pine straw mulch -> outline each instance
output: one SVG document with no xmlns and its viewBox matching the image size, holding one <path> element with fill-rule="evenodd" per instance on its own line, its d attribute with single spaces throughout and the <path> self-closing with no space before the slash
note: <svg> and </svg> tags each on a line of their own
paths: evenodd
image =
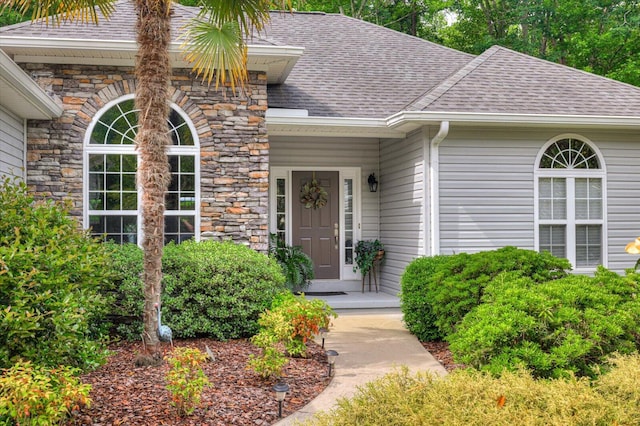
<svg viewBox="0 0 640 426">
<path fill-rule="evenodd" d="M 180 418 L 170 403 L 165 378 L 169 366 L 165 361 L 159 366 L 138 367 L 134 365 L 136 356 L 142 350 L 140 342 L 120 342 L 110 346 L 112 353 L 106 365 L 80 377 L 83 383 L 91 384 L 91 406 L 83 408 L 73 416 L 67 425 L 140 425 L 250 425 L 255 426 L 270 425 L 278 421 L 278 407 L 272 387 L 277 381 L 261 379 L 253 370 L 246 368 L 250 353 L 259 355 L 259 350 L 246 340 L 233 340 L 222 342 L 210 339 L 194 339 L 175 341 L 175 346 L 196 347 L 204 352 L 206 344 L 215 355 L 216 361 L 204 364 L 203 369 L 211 384 L 203 393 L 200 407 L 191 416 Z M 301 408 L 322 392 L 329 382 L 325 352 L 315 342 L 308 342 L 308 358 L 292 358 L 285 368 L 285 380 L 290 389 L 283 406 L 283 417 Z M 166 344 L 163 348 L 165 356 L 169 354 L 171 348 Z"/>
</svg>

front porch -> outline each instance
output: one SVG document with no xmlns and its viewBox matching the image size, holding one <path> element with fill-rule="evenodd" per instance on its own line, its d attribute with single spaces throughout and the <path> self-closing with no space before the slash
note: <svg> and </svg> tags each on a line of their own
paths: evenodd
<svg viewBox="0 0 640 426">
<path fill-rule="evenodd" d="M 380 289 L 376 294 L 375 287 L 372 281 L 370 292 L 368 281 L 365 282 L 365 288 L 363 293 L 361 280 L 313 280 L 312 283 L 305 292 L 306 297 L 310 299 L 320 298 L 326 301 L 334 310 L 357 309 L 373 309 L 400 308 L 400 300 L 397 294 L 386 293 Z"/>
</svg>

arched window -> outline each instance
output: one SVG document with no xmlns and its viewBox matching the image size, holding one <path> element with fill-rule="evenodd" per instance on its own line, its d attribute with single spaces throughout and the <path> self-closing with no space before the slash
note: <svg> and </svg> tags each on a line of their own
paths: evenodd
<svg viewBox="0 0 640 426">
<path fill-rule="evenodd" d="M 604 233 L 605 203 L 605 175 L 602 159 L 594 146 L 579 136 L 565 135 L 550 141 L 542 150 L 537 158 L 536 181 L 537 231 L 536 235 L 537 247 L 540 251 L 545 250 L 556 256 L 569 259 L 575 269 L 591 269 L 605 262 L 605 237 Z"/>
<path fill-rule="evenodd" d="M 85 222 L 95 235 L 106 235 L 106 239 L 120 243 L 127 242 L 138 242 L 141 233 L 140 204 L 140 194 L 137 188 L 136 175 L 139 157 L 134 145 L 135 136 L 138 129 L 137 112 L 131 95 L 108 104 L 97 113 L 87 133 L 85 148 L 85 189 Z M 172 143 L 167 150 L 171 173 L 171 182 L 165 198 L 165 242 L 173 241 L 180 242 L 198 235 L 199 177 L 199 150 L 194 130 L 187 116 L 176 105 L 172 105 L 167 120 Z"/>
</svg>

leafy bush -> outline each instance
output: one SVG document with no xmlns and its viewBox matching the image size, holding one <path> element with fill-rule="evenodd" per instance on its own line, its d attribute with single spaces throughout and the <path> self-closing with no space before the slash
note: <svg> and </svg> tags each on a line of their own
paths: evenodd
<svg viewBox="0 0 640 426">
<path fill-rule="evenodd" d="M 33 365 L 30 361 L 25 362 L 21 361 L 3 372 L 0 376 L 0 421 L 7 425 L 9 419 L 20 425 L 46 425 L 57 424 L 69 415 L 71 411 L 90 403 L 89 394 L 91 386 L 80 383 L 74 375 L 76 371 L 68 367 L 62 367 L 51 369 L 41 366 Z"/>
<path fill-rule="evenodd" d="M 306 343 L 319 333 L 320 328 L 329 328 L 330 319 L 337 316 L 330 306 L 324 301 L 320 299 L 306 299 L 304 295 L 296 296 L 290 293 L 283 293 L 275 299 L 271 309 L 266 311 L 260 315 L 259 324 L 261 328 L 259 333 L 252 337 L 252 343 L 263 350 L 262 356 L 258 357 L 252 356 L 248 365 L 264 378 L 280 376 L 282 369 L 287 363 L 285 353 L 291 356 L 305 357 L 307 349 Z"/>
<path fill-rule="evenodd" d="M 510 247 L 505 247 L 501 249 L 470 254 L 464 253 L 447 256 L 438 256 L 431 261 L 416 260 L 417 264 L 408 266 L 409 274 L 402 277 L 402 291 L 401 296 L 402 308 L 405 318 L 409 318 L 408 326 L 410 331 L 425 340 L 440 339 L 453 332 L 456 326 L 468 312 L 480 303 L 484 287 L 496 276 L 502 272 L 512 271 L 523 277 L 529 277 L 536 282 L 542 282 L 563 277 L 571 267 L 567 259 L 559 259 L 546 252 L 538 252 Z M 419 271 L 422 266 L 426 271 Z"/>
<path fill-rule="evenodd" d="M 593 383 L 585 379 L 570 378 L 566 379 L 538 380 L 525 371 L 508 373 L 499 378 L 470 369 L 458 370 L 443 378 L 436 378 L 426 373 L 410 374 L 406 368 L 392 373 L 360 387 L 352 398 L 339 400 L 336 408 L 329 412 L 319 413 L 303 424 L 309 426 L 330 426 L 383 425 L 395 426 L 416 425 L 467 425 L 471 426 L 552 425 L 640 425 L 640 405 L 638 401 L 638 384 L 640 380 L 640 356 L 636 355 L 615 359 L 613 369 Z"/>
<path fill-rule="evenodd" d="M 456 332 L 449 336 L 450 347 L 457 361 L 497 374 L 505 369 L 512 370 L 523 367 L 531 370 L 535 377 L 562 377 L 574 374 L 580 376 L 595 376 L 597 365 L 613 352 L 630 353 L 640 349 L 640 300 L 636 299 L 640 288 L 636 273 L 622 277 L 601 267 L 594 277 L 576 275 L 540 284 L 535 283 L 531 278 L 515 277 L 513 273 L 501 275 L 485 288 L 483 303 L 471 311 L 459 325 Z"/>
<path fill-rule="evenodd" d="M 251 336 L 258 332 L 258 318 L 261 312 L 268 308 L 276 295 L 284 290 L 284 278 L 280 268 L 274 260 L 249 248 L 229 241 L 225 242 L 204 241 L 200 243 L 190 240 L 178 245 L 170 244 L 165 247 L 163 259 L 163 321 L 172 328 L 174 337 L 182 338 L 206 336 L 223 340 Z M 113 247 L 114 255 L 112 265 L 117 277 L 114 283 L 116 294 L 112 296 L 118 331 L 122 337 L 138 339 L 142 331 L 143 296 L 142 291 L 142 253 L 134 244 Z"/>
<path fill-rule="evenodd" d="M 140 339 L 143 330 L 142 315 L 144 304 L 142 273 L 143 273 L 143 250 L 135 244 L 125 244 L 121 245 L 109 242 L 104 244 L 109 248 L 110 258 L 109 265 L 112 275 L 112 279 L 109 286 L 104 293 L 109 303 L 110 308 L 108 316 L 113 333 L 128 340 Z"/>
<path fill-rule="evenodd" d="M 401 286 L 402 290 L 401 295 L 402 310 L 404 314 L 403 319 L 406 326 L 420 341 L 432 341 L 441 339 L 443 336 L 436 326 L 436 317 L 429 299 L 430 295 L 427 289 L 427 284 L 435 272 L 441 265 L 449 260 L 449 256 L 419 257 L 407 266 L 401 278 Z"/>
<path fill-rule="evenodd" d="M 177 409 L 179 416 L 191 415 L 200 403 L 203 389 L 210 384 L 208 379 L 200 366 L 207 360 L 207 355 L 196 348 L 180 347 L 174 349 L 173 353 L 166 359 L 171 367 L 166 376 L 167 384 L 167 389 L 171 395 L 171 404 Z"/>
<path fill-rule="evenodd" d="M 35 202 L 32 196 L 28 195 L 26 185 L 5 180 L 0 183 L 0 367 L 8 367 L 21 357 L 42 365 L 55 366 L 62 364 L 84 368 L 96 367 L 104 361 L 106 353 L 101 338 L 104 328 L 103 316 L 106 310 L 104 300 L 98 290 L 108 282 L 106 254 L 104 246 L 79 229 L 78 223 L 69 216 L 69 205 L 50 202 Z"/>
<path fill-rule="evenodd" d="M 280 265 L 285 276 L 286 282 L 286 286 L 293 292 L 298 292 L 307 288 L 314 277 L 314 267 L 312 259 L 302 251 L 302 248 L 298 246 L 289 246 L 275 234 L 270 234 L 270 244 L 269 248 L 270 254 Z"/>
</svg>

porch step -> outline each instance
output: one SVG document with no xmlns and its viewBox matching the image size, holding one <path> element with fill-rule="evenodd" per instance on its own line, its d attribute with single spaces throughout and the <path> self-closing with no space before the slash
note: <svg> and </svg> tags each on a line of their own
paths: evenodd
<svg viewBox="0 0 640 426">
<path fill-rule="evenodd" d="M 361 280 L 312 280 L 311 285 L 304 292 L 350 292 L 361 291 Z"/>
<path fill-rule="evenodd" d="M 359 288 L 356 292 L 344 292 L 346 294 L 317 296 L 311 295 L 305 296 L 310 299 L 322 299 L 335 310 L 370 309 L 400 308 L 400 299 L 395 295 L 385 293 L 381 291 L 377 293 L 375 291 L 369 292 L 367 289 L 363 294 Z"/>
</svg>

